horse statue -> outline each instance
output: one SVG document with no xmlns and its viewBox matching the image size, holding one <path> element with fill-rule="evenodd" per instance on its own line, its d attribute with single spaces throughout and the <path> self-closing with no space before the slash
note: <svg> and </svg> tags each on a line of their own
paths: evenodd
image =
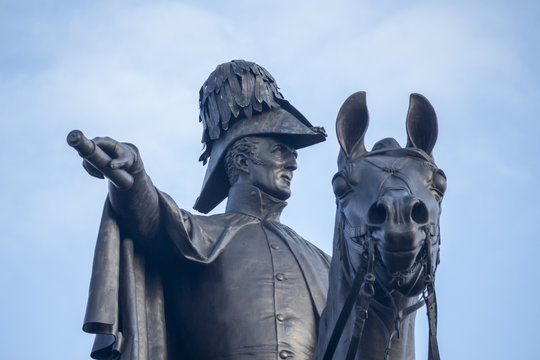
<svg viewBox="0 0 540 360">
<path fill-rule="evenodd" d="M 446 175 L 435 164 L 432 153 L 437 137 L 438 129 L 435 111 L 427 99 L 418 94 L 411 94 L 406 126 L 408 139 L 406 147 L 402 148 L 394 138 L 386 138 L 376 143 L 370 152 L 364 147 L 364 138 L 368 125 L 368 115 L 365 92 L 359 92 L 350 96 L 342 106 L 337 117 L 336 130 L 341 149 L 338 159 L 338 171 L 332 181 L 337 204 L 336 221 L 327 305 L 322 315 L 319 331 L 319 339 L 314 358 L 318 360 L 342 359 L 351 360 L 410 360 L 415 358 L 414 335 L 415 312 L 426 303 L 429 327 L 428 360 L 440 360 L 436 336 L 437 308 L 434 284 L 435 271 L 439 261 L 439 222 L 442 198 L 446 188 Z"/>
</svg>

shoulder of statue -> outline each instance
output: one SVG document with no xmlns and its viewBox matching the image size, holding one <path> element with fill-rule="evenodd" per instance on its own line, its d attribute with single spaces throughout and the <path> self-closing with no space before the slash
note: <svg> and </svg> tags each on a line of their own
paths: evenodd
<svg viewBox="0 0 540 360">
<path fill-rule="evenodd" d="M 330 262 L 331 258 L 331 256 L 327 254 L 322 250 L 312 243 L 301 236 L 295 231 L 291 228 L 285 224 L 279 223 L 279 227 L 280 226 L 292 237 L 303 244 L 304 245 L 309 248 L 327 261 Z"/>
</svg>

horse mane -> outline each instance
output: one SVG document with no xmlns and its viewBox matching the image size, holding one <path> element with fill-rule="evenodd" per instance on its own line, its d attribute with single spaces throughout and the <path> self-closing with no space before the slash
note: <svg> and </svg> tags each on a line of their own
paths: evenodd
<svg viewBox="0 0 540 360">
<path fill-rule="evenodd" d="M 389 155 L 400 156 L 406 155 L 412 157 L 416 157 L 424 160 L 428 162 L 436 167 L 433 155 L 428 154 L 421 149 L 414 147 L 401 147 L 399 143 L 393 138 L 389 137 L 378 141 L 375 143 L 371 151 L 362 154 L 362 157 L 366 157 L 380 155 Z"/>
<path fill-rule="evenodd" d="M 403 148 L 400 145 L 394 138 L 389 137 L 383 139 L 376 142 L 371 151 L 385 150 L 394 149 L 399 149 Z"/>
</svg>

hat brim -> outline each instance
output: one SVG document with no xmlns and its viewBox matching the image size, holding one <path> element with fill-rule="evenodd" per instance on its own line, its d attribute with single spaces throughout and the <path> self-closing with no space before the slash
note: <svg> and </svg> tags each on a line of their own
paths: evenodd
<svg viewBox="0 0 540 360">
<path fill-rule="evenodd" d="M 233 126 L 220 138 L 213 143 L 207 170 L 202 186 L 201 193 L 194 206 L 195 210 L 207 214 L 227 197 L 230 186 L 226 172 L 223 159 L 229 146 L 237 140 L 246 136 L 272 136 L 297 149 L 305 147 L 324 141 L 326 136 L 323 132 L 312 127 L 305 117 L 299 118 L 282 108 L 277 108 L 247 119 L 240 120 Z"/>
</svg>

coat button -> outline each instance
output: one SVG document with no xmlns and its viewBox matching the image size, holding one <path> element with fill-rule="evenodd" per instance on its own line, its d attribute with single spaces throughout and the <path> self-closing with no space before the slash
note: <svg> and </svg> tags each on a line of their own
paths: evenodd
<svg viewBox="0 0 540 360">
<path fill-rule="evenodd" d="M 283 273 L 280 273 L 276 274 L 276 279 L 280 281 L 282 281 L 286 279 L 285 275 Z"/>
<path fill-rule="evenodd" d="M 289 357 L 287 351 L 283 350 L 279 352 L 279 355 L 281 359 L 287 359 Z"/>
<path fill-rule="evenodd" d="M 276 244 L 272 244 L 270 245 L 272 249 L 277 250 L 279 249 L 279 246 Z"/>
<path fill-rule="evenodd" d="M 277 317 L 277 320 L 281 322 L 284 321 L 285 318 L 283 314 L 277 314 L 276 319 Z"/>
</svg>

